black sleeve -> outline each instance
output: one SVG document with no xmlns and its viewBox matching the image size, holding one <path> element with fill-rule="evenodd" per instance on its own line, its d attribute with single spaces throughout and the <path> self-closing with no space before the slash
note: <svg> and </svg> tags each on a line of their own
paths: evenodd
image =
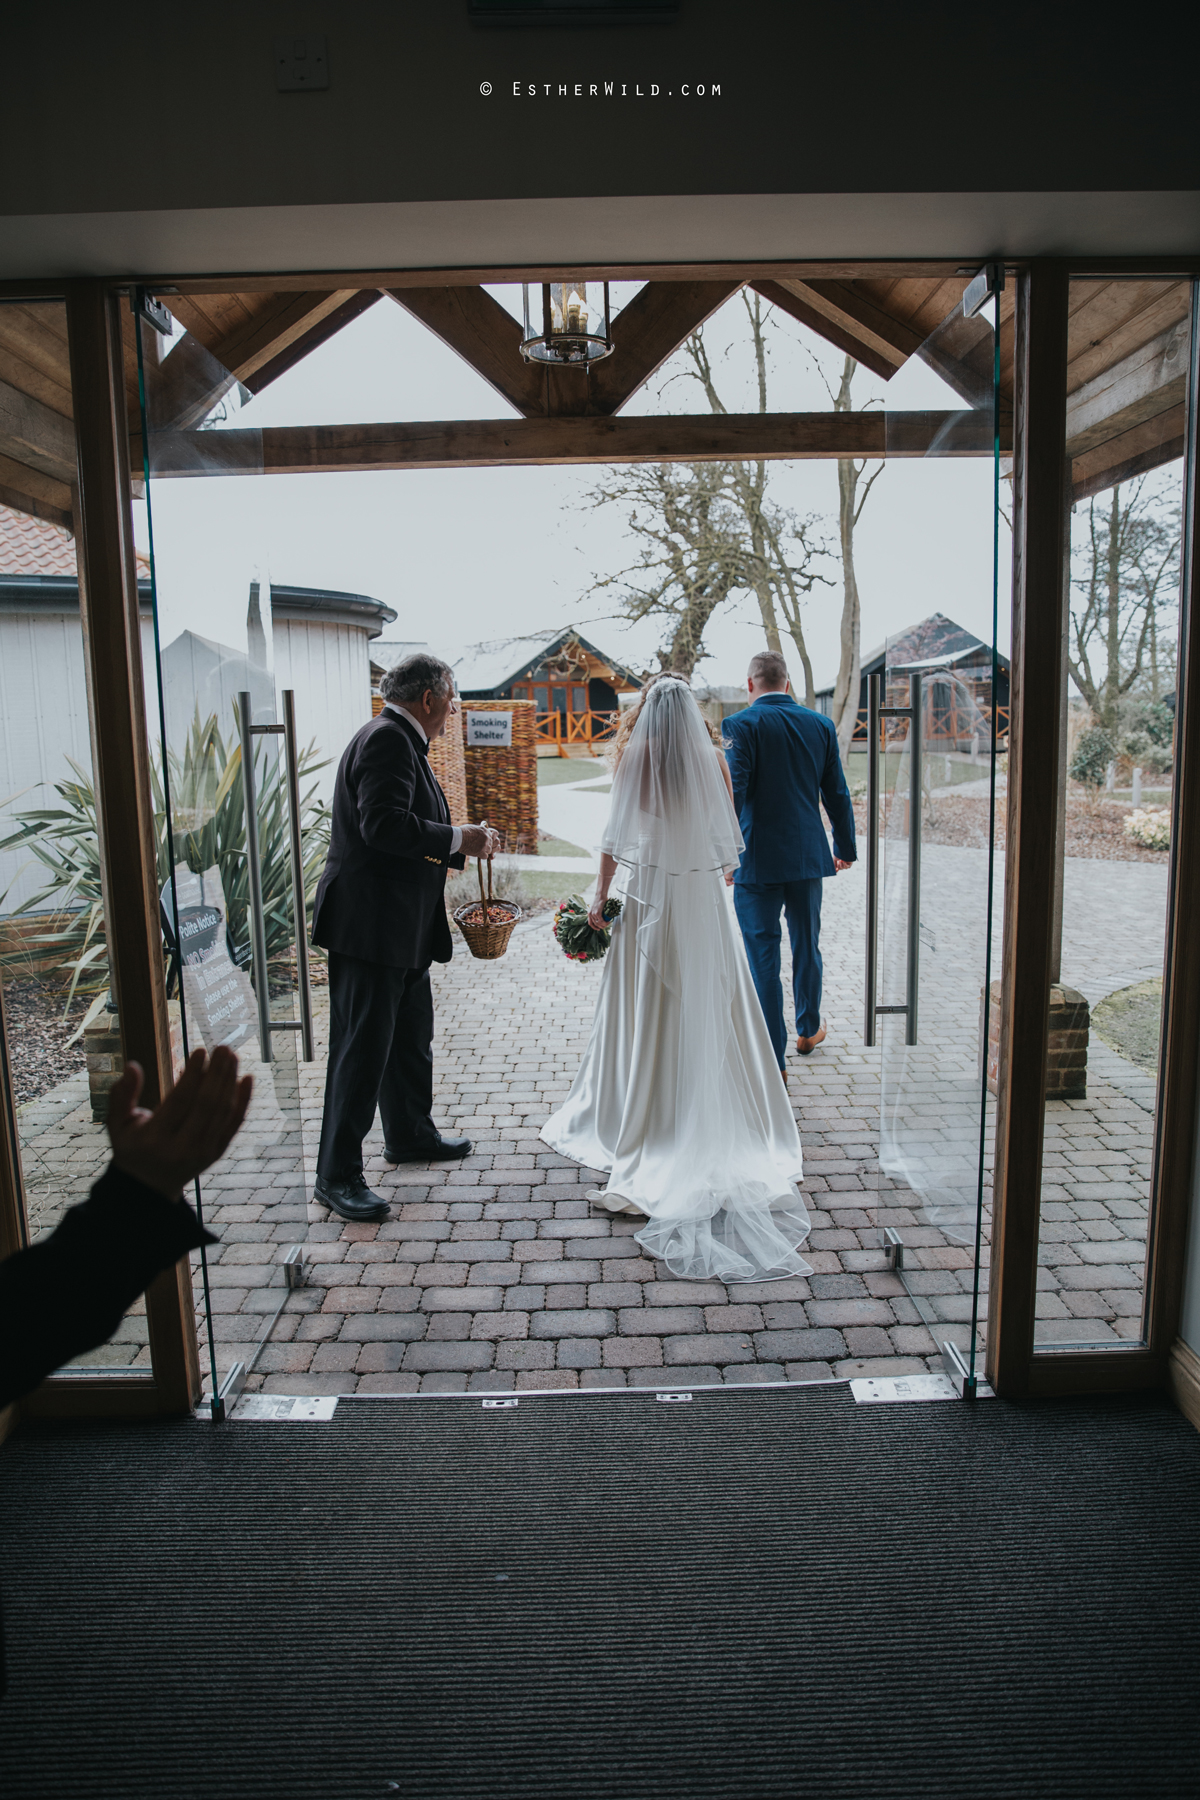
<svg viewBox="0 0 1200 1800">
<path fill-rule="evenodd" d="M 415 812 L 417 751 L 397 741 L 398 734 L 380 731 L 366 738 L 359 751 L 355 771 L 357 817 L 362 840 L 373 850 L 398 857 L 435 862 L 445 865 L 449 861 L 452 825 L 420 816 Z"/>
<path fill-rule="evenodd" d="M 157 1275 L 195 1247 L 218 1241 L 202 1227 L 187 1202 L 174 1202 L 111 1165 L 84 1202 L 68 1210 L 55 1230 L 46 1238 L 0 1263 L 0 1407 L 30 1392 L 48 1374 L 66 1362 L 108 1340 L 129 1307 Z"/>
</svg>

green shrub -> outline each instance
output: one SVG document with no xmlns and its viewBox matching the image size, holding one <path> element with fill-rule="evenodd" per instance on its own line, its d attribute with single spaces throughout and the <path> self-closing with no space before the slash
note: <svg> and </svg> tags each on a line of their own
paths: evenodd
<svg viewBox="0 0 1200 1800">
<path fill-rule="evenodd" d="M 1078 738 L 1068 771 L 1071 778 L 1088 788 L 1096 790 L 1103 786 L 1109 764 L 1115 759 L 1116 747 L 1110 733 L 1102 727 L 1094 726 L 1083 731 Z"/>
</svg>

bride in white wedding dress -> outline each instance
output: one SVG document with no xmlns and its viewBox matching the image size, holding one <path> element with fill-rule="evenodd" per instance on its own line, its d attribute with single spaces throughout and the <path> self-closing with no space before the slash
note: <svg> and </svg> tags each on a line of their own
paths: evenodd
<svg viewBox="0 0 1200 1800">
<path fill-rule="evenodd" d="M 744 947 L 726 901 L 725 872 L 735 868 L 743 848 L 724 757 L 714 744 L 686 680 L 667 674 L 644 688 L 615 768 L 592 923 L 596 924 L 615 875 L 624 910 L 614 923 L 589 1043 L 569 1096 L 540 1133 L 550 1147 L 581 1164 L 610 1172 L 607 1188 L 588 1197 L 610 1211 L 644 1214 L 647 1221 L 635 1239 L 678 1277 L 738 1282 L 812 1273 L 797 1249 L 811 1225 L 796 1184 L 803 1176 L 798 1130 L 750 975 Z"/>
</svg>

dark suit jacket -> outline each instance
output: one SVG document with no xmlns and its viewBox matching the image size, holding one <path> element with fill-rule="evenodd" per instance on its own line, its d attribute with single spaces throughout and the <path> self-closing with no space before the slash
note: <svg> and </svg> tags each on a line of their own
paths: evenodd
<svg viewBox="0 0 1200 1800">
<path fill-rule="evenodd" d="M 723 730 L 736 807 L 746 847 L 735 880 L 761 886 L 834 875 L 834 865 L 820 814 L 821 801 L 832 825 L 835 854 L 844 861 L 856 860 L 853 808 L 841 764 L 835 728 L 829 718 L 796 702 L 789 693 L 769 693 L 724 721 Z"/>
<path fill-rule="evenodd" d="M 312 939 L 322 947 L 386 966 L 421 969 L 452 958 L 452 941 L 443 903 L 447 867 L 465 867 L 463 854 L 450 855 L 452 828 L 446 799 L 428 764 L 427 747 L 414 725 L 386 709 L 357 733 L 342 756 L 335 783 L 330 852 L 316 893 Z"/>
<path fill-rule="evenodd" d="M 47 1375 L 76 1356 L 108 1340 L 132 1303 L 157 1275 L 199 1245 L 215 1243 L 186 1202 L 173 1202 L 112 1165 L 93 1186 L 88 1200 L 69 1209 L 51 1235 L 0 1263 L 0 1406 L 29 1393 Z"/>
</svg>

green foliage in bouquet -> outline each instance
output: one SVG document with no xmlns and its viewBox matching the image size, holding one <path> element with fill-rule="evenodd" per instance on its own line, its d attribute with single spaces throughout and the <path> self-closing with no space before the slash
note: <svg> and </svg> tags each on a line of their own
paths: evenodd
<svg viewBox="0 0 1200 1800">
<path fill-rule="evenodd" d="M 599 960 L 607 953 L 611 940 L 611 929 L 597 930 L 589 924 L 587 903 L 576 894 L 561 902 L 555 912 L 553 923 L 554 935 L 568 958 L 583 963 Z M 603 916 L 609 925 L 619 916 L 623 906 L 619 900 L 611 898 L 604 903 Z"/>
</svg>

